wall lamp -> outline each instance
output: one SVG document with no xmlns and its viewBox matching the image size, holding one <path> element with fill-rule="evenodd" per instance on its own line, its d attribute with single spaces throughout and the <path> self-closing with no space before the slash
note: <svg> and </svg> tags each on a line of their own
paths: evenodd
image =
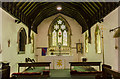
<svg viewBox="0 0 120 79">
<path fill-rule="evenodd" d="M 105 20 L 101 19 L 97 22 L 101 23 L 104 22 L 104 21 Z"/>
<path fill-rule="evenodd" d="M 19 20 L 15 20 L 15 24 L 16 23 L 18 24 L 22 22 Z"/>
<path fill-rule="evenodd" d="M 120 26 L 117 27 L 110 30 L 108 31 L 111 32 L 115 30 L 120 28 Z"/>
</svg>

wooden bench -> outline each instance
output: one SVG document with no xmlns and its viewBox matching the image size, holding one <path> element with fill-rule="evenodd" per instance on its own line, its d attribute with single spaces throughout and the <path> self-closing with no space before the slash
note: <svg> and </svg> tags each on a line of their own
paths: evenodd
<svg viewBox="0 0 120 79">
<path fill-rule="evenodd" d="M 35 62 L 31 63 L 18 63 L 18 69 L 18 73 L 14 73 L 12 74 L 12 78 L 10 79 L 24 78 L 36 78 L 45 77 L 49 77 L 50 70 L 49 72 L 50 69 L 50 63 L 52 62 Z M 29 66 L 34 67 L 47 67 L 45 66 L 49 67 L 49 70 L 48 70 L 45 71 L 44 69 L 43 74 L 40 72 L 19 72 L 20 71 L 20 67 L 31 67 Z"/>
<path fill-rule="evenodd" d="M 2 68 L 0 68 L 0 79 L 9 79 L 10 77 L 10 67 L 8 62 L 0 62 L 0 65 L 2 65 Z"/>
<path fill-rule="evenodd" d="M 101 67 L 101 62 L 69 62 L 70 64 L 70 71 L 71 69 L 70 74 L 73 75 L 96 75 L 100 74 L 101 75 L 102 74 Z M 86 72 L 81 72 L 76 70 L 72 70 L 72 66 L 98 66 L 99 67 L 99 71 L 94 71 L 88 72 L 90 71 Z"/>
<path fill-rule="evenodd" d="M 99 66 L 99 72 L 101 69 L 101 62 L 69 62 L 70 64 L 70 71 L 72 68 L 72 66 Z"/>
<path fill-rule="evenodd" d="M 113 79 L 114 78 L 115 79 L 120 79 L 120 72 L 112 70 L 111 68 L 113 68 L 109 65 L 103 64 L 102 66 L 103 74 L 103 78 L 106 79 Z M 112 77 L 113 77 L 113 78 L 112 78 Z"/>
<path fill-rule="evenodd" d="M 18 73 L 20 71 L 20 67 L 28 67 L 32 66 L 33 67 L 47 67 L 45 66 L 49 67 L 49 71 L 50 69 L 50 63 L 52 62 L 35 62 L 33 63 L 18 63 Z"/>
</svg>

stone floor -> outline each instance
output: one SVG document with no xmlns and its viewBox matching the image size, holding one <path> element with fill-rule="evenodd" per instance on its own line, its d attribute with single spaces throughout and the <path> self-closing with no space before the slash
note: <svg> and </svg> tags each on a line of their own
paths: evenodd
<svg viewBox="0 0 120 79">
<path fill-rule="evenodd" d="M 51 69 L 50 72 L 50 77 L 46 79 L 96 79 L 93 77 L 95 76 L 71 76 L 70 74 L 70 70 L 68 69 Z M 36 68 L 32 70 L 32 69 L 27 70 L 26 72 L 42 72 L 43 70 L 47 70 L 43 67 L 36 67 Z M 81 69 L 83 72 L 84 70 L 81 68 Z M 42 78 L 38 78 L 38 79 L 42 79 Z M 35 78 L 30 78 L 33 79 Z M 43 78 L 44 79 L 45 79 L 47 78 Z M 80 68 L 78 69 L 80 70 Z M 76 67 L 76 69 L 77 69 L 77 68 Z"/>
</svg>

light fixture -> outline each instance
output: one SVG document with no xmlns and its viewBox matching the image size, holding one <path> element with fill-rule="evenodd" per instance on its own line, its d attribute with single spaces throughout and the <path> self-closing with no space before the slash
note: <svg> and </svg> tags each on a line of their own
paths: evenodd
<svg viewBox="0 0 120 79">
<path fill-rule="evenodd" d="M 62 10 L 62 7 L 61 6 L 57 6 L 57 10 L 60 10 L 58 11 Z"/>
<path fill-rule="evenodd" d="M 109 32 L 111 32 L 117 29 L 119 30 L 120 28 L 120 26 L 117 27 L 113 29 L 109 30 Z"/>
<path fill-rule="evenodd" d="M 101 19 L 97 22 L 101 23 L 104 22 L 104 21 L 105 20 Z"/>
<path fill-rule="evenodd" d="M 20 22 L 21 24 L 21 20 L 15 20 L 15 23 L 19 24 Z"/>
</svg>

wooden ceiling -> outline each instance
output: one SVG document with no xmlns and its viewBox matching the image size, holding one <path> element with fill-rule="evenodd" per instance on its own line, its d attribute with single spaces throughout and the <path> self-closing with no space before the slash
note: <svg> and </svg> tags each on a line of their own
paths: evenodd
<svg viewBox="0 0 120 79">
<path fill-rule="evenodd" d="M 82 26 L 82 30 L 83 32 L 90 28 L 91 28 L 91 26 L 97 22 L 100 22 L 102 19 L 104 17 L 113 10 L 119 6 L 119 2 L 2 2 L 2 8 L 13 16 L 20 20 L 22 22 L 30 28 L 37 33 L 37 27 L 44 19 L 56 14 L 61 13 L 70 17 L 74 19 Z M 55 8 L 59 5 L 62 6 L 62 10 L 60 11 L 59 11 Z"/>
</svg>

